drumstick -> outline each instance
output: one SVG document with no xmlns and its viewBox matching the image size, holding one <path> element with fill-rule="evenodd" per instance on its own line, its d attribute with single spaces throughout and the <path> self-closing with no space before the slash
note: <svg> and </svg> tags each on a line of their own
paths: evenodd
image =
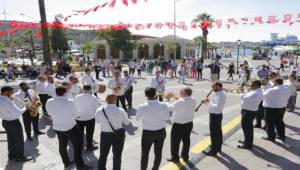
<svg viewBox="0 0 300 170">
<path fill-rule="evenodd" d="M 203 103 L 204 102 L 200 102 L 200 103 L 195 110 L 195 112 L 197 112 Z M 207 95 L 206 97 L 208 98 L 211 94 L 213 91 L 212 89 Z"/>
</svg>

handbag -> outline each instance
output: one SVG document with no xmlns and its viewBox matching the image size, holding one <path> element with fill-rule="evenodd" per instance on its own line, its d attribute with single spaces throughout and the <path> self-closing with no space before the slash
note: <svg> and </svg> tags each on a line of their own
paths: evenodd
<svg viewBox="0 0 300 170">
<path fill-rule="evenodd" d="M 104 115 L 108 122 L 112 130 L 114 135 L 115 135 L 115 137 L 121 140 L 125 138 L 125 135 L 123 131 L 125 131 L 123 129 L 117 130 L 115 130 L 108 118 L 106 113 L 103 107 L 102 109 L 102 113 L 103 111 Z"/>
</svg>

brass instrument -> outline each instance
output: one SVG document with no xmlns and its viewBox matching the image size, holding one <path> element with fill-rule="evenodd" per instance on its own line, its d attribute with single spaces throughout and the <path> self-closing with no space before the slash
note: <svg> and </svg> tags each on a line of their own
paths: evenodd
<svg viewBox="0 0 300 170">
<path fill-rule="evenodd" d="M 246 90 L 249 91 L 250 89 L 250 87 L 246 86 L 242 86 L 244 87 L 239 87 L 236 89 L 229 89 L 223 88 L 223 91 L 229 93 L 241 94 L 246 92 Z"/>
<path fill-rule="evenodd" d="M 166 92 L 163 96 L 163 98 L 167 98 L 165 99 L 170 100 L 172 98 L 175 100 L 179 100 L 180 99 L 175 93 L 171 92 Z"/>
<path fill-rule="evenodd" d="M 99 88 L 98 93 L 102 94 L 105 93 L 106 89 L 106 85 L 102 84 L 97 85 L 99 86 Z"/>
<path fill-rule="evenodd" d="M 32 106 L 28 106 L 27 101 L 27 99 L 21 99 L 15 96 L 12 96 L 12 99 L 17 101 L 19 102 L 30 111 L 30 115 L 33 117 L 37 117 L 37 116 L 40 112 L 40 108 L 42 105 L 42 104 L 38 98 L 36 97 L 35 96 L 32 100 Z M 46 115 L 48 114 L 43 112 L 42 112 L 43 115 L 47 114 Z"/>
<path fill-rule="evenodd" d="M 120 80 L 121 79 L 116 79 L 116 83 L 113 89 L 113 93 L 118 96 L 122 95 L 121 94 L 122 86 L 123 86 Z"/>
</svg>

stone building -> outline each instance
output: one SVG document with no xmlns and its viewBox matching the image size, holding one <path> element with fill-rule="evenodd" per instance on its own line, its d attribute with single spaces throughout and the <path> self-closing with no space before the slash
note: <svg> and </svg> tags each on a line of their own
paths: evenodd
<svg viewBox="0 0 300 170">
<path fill-rule="evenodd" d="M 137 42 L 137 48 L 132 51 L 128 56 L 124 56 L 123 52 L 112 48 L 109 45 L 105 40 L 97 40 L 94 42 L 95 48 L 95 57 L 105 59 L 109 59 L 110 57 L 120 59 L 128 59 L 133 58 L 140 59 L 138 58 L 153 59 L 158 59 L 160 55 L 167 59 L 169 58 L 173 58 L 174 54 L 174 50 L 169 51 L 167 47 L 170 44 L 174 44 L 174 39 L 173 35 L 158 38 L 158 37 L 147 36 L 143 35 L 133 35 L 133 39 Z M 197 55 L 196 52 L 199 46 L 192 40 L 185 39 L 180 37 L 176 37 L 177 52 L 176 55 L 178 59 L 185 56 L 190 57 L 194 57 Z"/>
</svg>

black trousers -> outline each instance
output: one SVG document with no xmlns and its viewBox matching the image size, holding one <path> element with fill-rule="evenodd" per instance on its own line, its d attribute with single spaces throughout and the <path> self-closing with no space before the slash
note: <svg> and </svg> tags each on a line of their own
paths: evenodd
<svg viewBox="0 0 300 170">
<path fill-rule="evenodd" d="M 256 124 L 260 126 L 261 126 L 261 122 L 264 117 L 264 110 L 265 110 L 263 106 L 263 102 L 262 101 L 259 105 L 259 109 L 255 116 L 256 120 Z"/>
<path fill-rule="evenodd" d="M 161 102 L 163 102 L 163 95 L 158 95 L 158 100 Z"/>
<path fill-rule="evenodd" d="M 96 79 L 99 79 L 99 74 L 101 70 L 101 67 L 99 66 L 95 66 L 95 69 Z"/>
<path fill-rule="evenodd" d="M 32 124 L 33 128 L 35 135 L 38 131 L 39 133 L 38 123 L 39 119 L 39 115 L 38 113 L 36 117 L 32 117 L 30 114 L 32 113 L 28 110 L 22 114 L 24 126 L 27 138 L 31 136 L 31 126 Z"/>
<path fill-rule="evenodd" d="M 165 129 L 160 129 L 162 130 L 155 131 L 143 130 L 142 137 L 141 145 L 142 149 L 141 158 L 141 170 L 146 170 L 148 165 L 148 163 L 149 153 L 152 145 L 154 144 L 154 151 L 155 157 L 153 166 L 152 170 L 158 170 L 160 165 L 162 156 L 162 152 L 164 141 L 166 136 L 166 132 Z"/>
<path fill-rule="evenodd" d="M 180 142 L 182 141 L 183 144 L 182 147 L 181 157 L 186 160 L 190 159 L 189 158 L 190 141 L 190 137 L 193 127 L 193 122 L 188 122 L 190 123 L 182 124 L 174 123 L 171 130 L 171 153 L 172 159 L 179 160 L 179 150 Z"/>
<path fill-rule="evenodd" d="M 217 153 L 217 152 L 221 151 L 222 144 L 223 140 L 222 127 L 222 120 L 223 116 L 222 112 L 221 114 L 210 113 L 209 120 L 210 133 L 211 141 L 211 148 L 213 153 Z"/>
<path fill-rule="evenodd" d="M 100 145 L 100 155 L 98 163 L 98 169 L 101 170 L 106 170 L 107 157 L 109 153 L 111 147 L 112 147 L 113 157 L 113 170 L 120 170 L 121 168 L 122 154 L 124 145 L 125 137 L 125 130 L 123 129 L 119 129 L 121 130 L 117 130 L 117 132 L 119 136 L 117 137 L 114 133 L 106 132 L 101 132 Z"/>
<path fill-rule="evenodd" d="M 2 126 L 3 126 L 5 130 L 7 135 L 8 151 L 8 155 L 9 159 L 15 158 L 19 158 L 23 157 L 24 153 L 24 139 L 22 127 L 20 122 L 18 119 L 10 121 L 2 120 Z"/>
<path fill-rule="evenodd" d="M 285 140 L 285 124 L 283 120 L 284 116 L 284 115 L 286 108 L 265 108 L 265 117 L 267 134 L 269 139 L 275 140 L 276 135 L 275 131 L 275 127 L 278 134 L 279 138 Z"/>
<path fill-rule="evenodd" d="M 241 124 L 244 135 L 244 145 L 248 147 L 252 147 L 253 145 L 253 132 L 254 134 L 253 125 L 253 121 L 255 116 L 257 112 L 258 111 L 254 111 L 244 110 L 244 108 L 241 112 L 242 116 L 241 120 Z"/>
<path fill-rule="evenodd" d="M 202 69 L 197 69 L 197 76 L 198 80 L 200 77 L 202 80 Z"/>
<path fill-rule="evenodd" d="M 129 108 L 132 108 L 132 99 L 133 87 L 131 86 L 125 93 L 125 97 Z"/>
<path fill-rule="evenodd" d="M 46 104 L 47 100 L 51 97 L 47 94 L 39 94 L 39 97 L 42 104 L 42 109 L 44 113 L 47 113 L 46 106 Z"/>
<path fill-rule="evenodd" d="M 92 148 L 93 146 L 93 137 L 95 126 L 95 118 L 93 118 L 93 119 L 85 121 L 80 120 L 76 120 L 79 130 L 79 133 L 81 140 L 82 138 L 81 142 L 82 147 L 83 145 L 83 136 L 85 128 L 86 130 L 86 135 L 87 149 Z"/>
<path fill-rule="evenodd" d="M 135 72 L 135 68 L 129 68 L 129 74 L 134 75 Z"/>
<path fill-rule="evenodd" d="M 118 108 L 120 103 L 121 103 L 123 109 L 127 112 L 126 102 L 125 95 L 121 95 L 123 96 L 117 96 L 117 103 L 116 104 Z"/>
<path fill-rule="evenodd" d="M 72 143 L 74 151 L 74 159 L 76 166 L 82 166 L 84 163 L 82 157 L 82 146 L 80 141 L 82 141 L 82 139 L 80 137 L 79 127 L 75 126 L 73 128 L 67 131 L 56 131 L 58 139 L 59 145 L 59 152 L 61 157 L 64 164 L 65 165 L 69 165 L 70 163 L 70 162 L 67 151 L 68 141 L 69 141 Z"/>
</svg>

